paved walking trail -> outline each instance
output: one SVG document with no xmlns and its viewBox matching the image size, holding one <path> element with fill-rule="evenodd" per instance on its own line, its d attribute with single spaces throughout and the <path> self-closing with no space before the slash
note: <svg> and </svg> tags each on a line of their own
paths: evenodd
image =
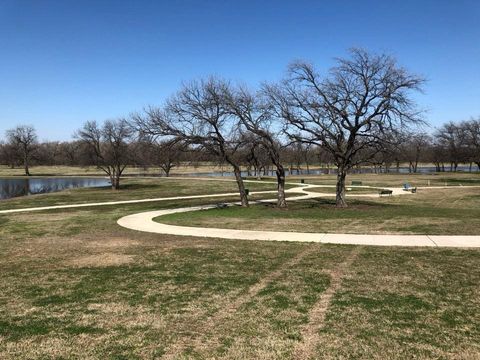
<svg viewBox="0 0 480 360">
<path fill-rule="evenodd" d="M 398 246 L 462 247 L 480 247 L 480 236 L 440 236 L 418 235 L 371 235 L 283 232 L 193 227 L 178 226 L 159 223 L 152 219 L 173 213 L 197 211 L 215 208 L 216 205 L 199 206 L 144 212 L 126 216 L 119 219 L 117 223 L 123 227 L 135 230 L 162 234 L 244 240 L 287 241 L 367 245 Z M 182 196 L 105 202 L 72 204 L 2 210 L 0 210 L 0 214 L 6 214 L 63 209 L 155 202 L 209 198 L 223 198 L 237 196 L 237 192 L 231 193 Z M 333 188 L 329 185 L 317 185 L 303 184 L 285 191 L 289 194 L 298 194 L 287 199 L 290 201 L 326 197 L 335 197 L 335 192 L 313 192 L 308 190 L 315 188 Z M 389 188 L 394 196 L 412 194 L 400 188 Z M 378 197 L 378 194 L 363 194 L 349 193 L 348 197 Z M 264 194 L 273 194 L 277 191 L 258 191 L 250 193 L 253 195 Z M 351 186 L 351 188 L 368 188 L 368 186 Z M 265 183 L 265 181 L 250 180 L 246 182 L 258 182 Z M 274 198 L 260 202 L 275 202 Z M 221 179 L 221 181 L 233 181 L 235 180 Z M 228 206 L 233 206 L 237 203 L 229 203 Z M 196 180 L 213 180 L 200 178 Z M 378 188 L 371 188 L 374 192 Z"/>
<path fill-rule="evenodd" d="M 129 215 L 121 218 L 116 222 L 121 226 L 135 230 L 153 233 L 187 236 L 228 239 L 249 240 L 282 241 L 329 243 L 344 244 L 390 246 L 417 246 L 440 247 L 480 247 L 480 236 L 441 236 L 419 235 L 369 235 L 287 232 L 227 229 L 179 226 L 165 224 L 152 220 L 169 214 L 205 210 L 216 208 L 217 204 L 200 206 L 177 208 L 145 212 Z M 306 186 L 289 189 L 286 193 L 302 193 L 302 195 L 287 198 L 291 201 L 307 199 L 336 195 L 332 193 L 309 192 L 309 189 L 323 186 L 317 185 L 304 185 Z M 411 193 L 399 188 L 390 188 L 394 195 L 406 195 Z M 378 197 L 378 194 L 355 194 L 354 197 Z M 271 202 L 276 200 L 271 199 L 258 202 Z M 228 206 L 233 206 L 237 203 L 229 203 Z"/>
</svg>

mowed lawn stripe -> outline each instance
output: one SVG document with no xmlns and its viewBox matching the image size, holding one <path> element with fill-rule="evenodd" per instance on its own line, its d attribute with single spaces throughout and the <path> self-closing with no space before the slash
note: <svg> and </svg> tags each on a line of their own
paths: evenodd
<svg viewBox="0 0 480 360">
<path fill-rule="evenodd" d="M 228 318 L 234 316 L 239 308 L 249 302 L 253 298 L 269 284 L 277 279 L 283 274 L 285 270 L 294 266 L 307 256 L 317 249 L 318 245 L 307 245 L 298 253 L 294 257 L 282 264 L 276 269 L 266 275 L 248 289 L 244 294 L 237 297 L 234 301 L 223 304 L 222 308 L 212 316 L 207 318 L 197 333 L 198 337 L 192 339 L 188 338 L 182 338 L 178 341 L 170 345 L 163 356 L 166 359 L 175 359 L 185 351 L 187 347 L 190 349 L 202 348 L 202 352 L 208 349 L 212 350 L 219 345 L 219 337 L 224 334 L 217 332 L 217 328 Z"/>
<path fill-rule="evenodd" d="M 343 263 L 340 264 L 335 270 L 330 273 L 331 281 L 330 285 L 327 289 L 321 296 L 309 313 L 309 321 L 303 328 L 301 333 L 302 341 L 298 343 L 294 350 L 293 355 L 293 359 L 309 359 L 314 355 L 316 346 L 320 340 L 318 330 L 323 327 L 326 314 L 332 299 L 335 294 L 341 286 L 342 279 L 347 271 L 348 272 L 351 265 L 354 262 L 361 250 L 361 247 L 355 247 Z"/>
</svg>

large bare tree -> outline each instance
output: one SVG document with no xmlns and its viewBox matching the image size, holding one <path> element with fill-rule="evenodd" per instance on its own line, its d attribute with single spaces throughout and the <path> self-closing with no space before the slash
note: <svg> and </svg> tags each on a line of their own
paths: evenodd
<svg viewBox="0 0 480 360">
<path fill-rule="evenodd" d="M 346 207 L 345 188 L 346 175 L 351 168 L 367 160 L 359 154 L 368 154 L 373 157 L 375 152 L 363 150 L 373 147 L 382 141 L 384 132 L 421 122 L 420 115 L 411 96 L 411 91 L 420 91 L 425 79 L 410 73 L 396 63 L 395 59 L 387 55 L 371 54 L 361 49 L 352 49 L 349 58 L 337 59 L 337 65 L 322 77 L 312 65 L 304 62 L 297 62 L 290 65 L 288 78 L 279 85 L 267 85 L 265 89 L 278 116 L 284 120 L 287 135 L 297 141 L 320 146 L 331 154 L 337 168 L 336 207 Z"/>
<path fill-rule="evenodd" d="M 29 163 L 37 145 L 37 137 L 35 129 L 32 126 L 22 125 L 13 129 L 7 130 L 6 134 L 8 141 L 12 147 L 14 147 L 20 155 L 22 159 L 26 176 L 30 176 Z"/>
<path fill-rule="evenodd" d="M 230 92 L 229 83 L 220 79 L 211 77 L 186 84 L 172 97 L 168 101 L 164 109 L 152 107 L 146 110 L 146 117 L 134 115 L 134 124 L 140 131 L 153 136 L 169 136 L 172 140 L 180 141 L 189 146 L 195 146 L 213 155 L 221 161 L 228 164 L 232 167 L 238 187 L 242 206 L 248 206 L 248 200 L 243 180 L 241 174 L 239 152 L 241 145 L 238 123 L 227 107 L 225 95 Z"/>
<path fill-rule="evenodd" d="M 117 190 L 120 188 L 120 178 L 125 168 L 131 160 L 130 153 L 129 144 L 132 134 L 131 128 L 125 119 L 105 121 L 104 125 L 100 125 L 95 121 L 89 121 L 76 133 L 76 137 L 85 144 L 96 166 L 104 171 L 110 178 L 112 189 Z"/>
</svg>

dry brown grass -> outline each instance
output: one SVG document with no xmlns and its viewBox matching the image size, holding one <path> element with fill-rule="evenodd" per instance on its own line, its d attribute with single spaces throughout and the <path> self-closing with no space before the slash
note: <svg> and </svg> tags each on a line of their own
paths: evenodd
<svg viewBox="0 0 480 360">
<path fill-rule="evenodd" d="M 355 261 L 347 266 L 339 286 L 339 269 L 355 248 L 350 246 L 225 240 L 167 236 L 129 231 L 115 225 L 119 217 L 136 212 L 180 205 L 176 203 L 166 203 L 44 213 L 0 216 L 0 359 L 19 359 L 79 358 L 145 359 L 160 358 L 170 349 L 181 358 L 204 359 L 291 359 L 296 346 L 302 345 L 305 327 L 314 335 L 317 328 L 318 344 L 311 358 L 361 358 L 475 359 L 480 356 L 480 288 L 479 251 L 448 249 L 364 248 Z M 435 202 L 455 210 L 476 204 L 475 198 L 459 190 L 457 197 L 445 200 L 439 196 Z M 324 320 L 311 322 L 319 306 Z M 183 202 L 188 205 L 204 204 L 204 200 Z M 361 209 L 367 211 L 370 205 L 361 204 Z"/>
<path fill-rule="evenodd" d="M 69 260 L 66 263 L 67 266 L 82 267 L 96 267 L 117 266 L 130 263 L 134 261 L 134 257 L 132 255 L 128 255 L 115 253 L 104 253 L 100 254 L 79 257 Z"/>
<path fill-rule="evenodd" d="M 376 234 L 420 234 L 443 235 L 478 235 L 480 224 L 480 187 L 462 187 L 451 189 L 435 189 L 421 190 L 416 194 L 385 198 L 350 199 L 348 209 L 335 209 L 333 199 L 329 198 L 295 202 L 289 202 L 289 209 L 279 209 L 265 204 L 252 206 L 248 209 L 236 207 L 195 212 L 173 214 L 161 217 L 158 221 L 174 225 L 258 230 L 333 233 Z"/>
<path fill-rule="evenodd" d="M 301 329 L 301 342 L 297 343 L 293 351 L 293 359 L 302 360 L 312 358 L 315 354 L 315 349 L 320 339 L 318 332 L 324 325 L 325 318 L 330 306 L 331 301 L 336 292 L 341 288 L 341 282 L 346 271 L 348 271 L 360 252 L 360 248 L 356 246 L 343 262 L 337 268 L 330 272 L 330 285 L 310 310 L 308 316 L 308 323 Z"/>
</svg>

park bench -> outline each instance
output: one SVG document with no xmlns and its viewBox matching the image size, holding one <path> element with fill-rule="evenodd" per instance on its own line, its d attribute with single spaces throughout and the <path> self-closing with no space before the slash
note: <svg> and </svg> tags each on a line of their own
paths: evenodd
<svg viewBox="0 0 480 360">
<path fill-rule="evenodd" d="M 384 195 L 391 196 L 392 196 L 393 191 L 388 189 L 383 189 L 379 191 L 379 195 L 380 197 Z"/>
<path fill-rule="evenodd" d="M 411 191 L 412 193 L 416 193 L 417 189 L 416 187 L 412 187 L 409 183 L 404 183 L 403 186 L 403 190 L 406 191 Z"/>
<path fill-rule="evenodd" d="M 362 181 L 355 181 L 355 180 L 351 182 L 351 185 L 354 186 L 360 186 L 362 185 Z"/>
</svg>

